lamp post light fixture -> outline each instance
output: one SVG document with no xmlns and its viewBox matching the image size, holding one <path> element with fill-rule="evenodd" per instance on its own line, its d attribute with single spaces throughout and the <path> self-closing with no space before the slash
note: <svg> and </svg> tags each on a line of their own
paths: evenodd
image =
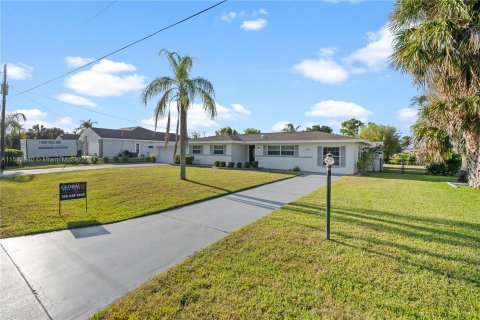
<svg viewBox="0 0 480 320">
<path fill-rule="evenodd" d="M 331 191 L 331 168 L 335 161 L 331 153 L 328 153 L 325 158 L 324 161 L 327 166 L 327 184 L 326 205 L 326 239 L 330 241 L 330 213 Z"/>
</svg>

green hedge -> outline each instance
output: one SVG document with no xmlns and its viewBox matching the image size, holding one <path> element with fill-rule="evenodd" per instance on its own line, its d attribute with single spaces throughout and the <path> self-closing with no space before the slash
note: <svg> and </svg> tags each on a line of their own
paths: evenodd
<svg viewBox="0 0 480 320">
<path fill-rule="evenodd" d="M 16 165 L 22 162 L 23 158 L 23 153 L 21 150 L 13 149 L 5 149 L 5 162 L 7 166 L 10 165 Z"/>
<path fill-rule="evenodd" d="M 194 158 L 194 156 L 186 156 L 185 158 L 187 166 L 188 165 L 189 165 L 193 164 Z M 180 160 L 181 156 L 176 154 L 174 163 L 176 164 L 180 164 Z"/>
<path fill-rule="evenodd" d="M 435 163 L 427 165 L 426 169 L 428 174 L 434 175 L 449 176 L 454 176 L 458 174 L 461 167 L 462 161 L 461 154 L 452 153 L 448 159 L 443 163 Z"/>
</svg>

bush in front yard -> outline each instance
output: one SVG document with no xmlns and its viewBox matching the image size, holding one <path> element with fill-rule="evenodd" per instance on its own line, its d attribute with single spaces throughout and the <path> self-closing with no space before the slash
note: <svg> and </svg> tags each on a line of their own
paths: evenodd
<svg viewBox="0 0 480 320">
<path fill-rule="evenodd" d="M 244 162 L 244 167 L 246 168 L 250 168 L 250 162 Z"/>
<path fill-rule="evenodd" d="M 188 165 L 192 165 L 194 160 L 194 156 L 186 156 L 186 164 Z"/>
<path fill-rule="evenodd" d="M 108 158 L 110 157 L 104 156 L 102 159 L 103 163 L 108 163 L 110 159 Z"/>
<path fill-rule="evenodd" d="M 94 156 L 90 158 L 91 163 L 93 164 L 97 164 L 99 160 L 99 158 L 95 156 Z"/>
<path fill-rule="evenodd" d="M 242 162 L 237 162 L 236 166 L 238 167 L 236 168 L 242 168 L 243 164 Z"/>
<path fill-rule="evenodd" d="M 5 162 L 7 166 L 16 165 L 22 162 L 23 158 L 23 153 L 21 150 L 13 149 L 5 149 Z"/>
<path fill-rule="evenodd" d="M 126 154 L 125 156 L 122 156 L 121 160 L 123 160 L 121 161 L 125 163 L 129 161 L 129 158 Z"/>
<path fill-rule="evenodd" d="M 112 159 L 114 163 L 118 163 L 120 160 L 121 159 L 117 156 L 114 156 Z"/>
<path fill-rule="evenodd" d="M 228 162 L 228 165 L 226 165 L 230 168 L 234 168 L 235 163 L 233 162 Z"/>
<path fill-rule="evenodd" d="M 221 161 L 220 164 L 221 167 L 226 167 L 226 162 L 225 161 Z"/>
<path fill-rule="evenodd" d="M 258 168 L 259 162 L 257 161 L 252 161 L 251 164 L 253 168 Z"/>
<path fill-rule="evenodd" d="M 462 160 L 461 155 L 456 153 L 452 153 L 448 159 L 443 163 L 434 163 L 427 165 L 426 170 L 427 168 L 427 173 L 432 175 L 451 176 L 457 175 L 461 167 Z"/>
<path fill-rule="evenodd" d="M 214 164 L 215 167 L 220 167 L 220 161 L 215 161 Z"/>
</svg>

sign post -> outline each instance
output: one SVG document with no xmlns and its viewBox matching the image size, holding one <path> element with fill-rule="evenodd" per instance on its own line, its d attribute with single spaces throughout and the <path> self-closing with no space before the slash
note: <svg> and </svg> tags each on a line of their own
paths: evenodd
<svg viewBox="0 0 480 320">
<path fill-rule="evenodd" d="M 59 183 L 59 215 L 61 215 L 61 201 L 67 200 L 71 200 L 85 198 L 85 206 L 86 214 L 88 209 L 87 188 L 87 182 L 76 182 L 72 183 Z"/>
</svg>

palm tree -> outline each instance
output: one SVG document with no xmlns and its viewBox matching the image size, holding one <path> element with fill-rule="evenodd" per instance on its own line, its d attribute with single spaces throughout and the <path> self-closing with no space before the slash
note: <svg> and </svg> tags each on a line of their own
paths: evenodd
<svg viewBox="0 0 480 320">
<path fill-rule="evenodd" d="M 5 134 L 6 142 L 7 146 L 13 147 L 15 139 L 19 145 L 20 134 L 23 129 L 21 122 L 26 122 L 26 117 L 23 113 L 15 112 L 10 112 L 5 117 Z"/>
<path fill-rule="evenodd" d="M 193 58 L 187 55 L 182 56 L 177 53 L 162 49 L 159 53 L 160 55 L 165 54 L 168 61 L 170 69 L 172 73 L 171 77 L 165 76 L 154 79 L 144 90 L 141 98 L 144 105 L 146 105 L 150 99 L 157 95 L 161 95 L 160 99 L 157 103 L 154 112 L 155 130 L 159 119 L 167 116 L 167 123 L 165 139 L 165 147 L 169 141 L 171 106 L 171 101 L 176 101 L 177 114 L 179 115 L 179 122 L 177 121 L 176 139 L 178 139 L 178 128 L 180 123 L 180 180 L 186 180 L 186 163 L 185 159 L 187 140 L 187 116 L 188 110 L 197 97 L 202 101 L 205 112 L 213 119 L 216 115 L 216 105 L 214 99 L 214 89 L 212 84 L 207 80 L 201 77 L 190 78 L 190 72 L 193 65 Z"/>
<path fill-rule="evenodd" d="M 396 69 L 411 74 L 415 82 L 426 91 L 430 101 L 421 108 L 422 113 L 427 117 L 430 127 L 445 131 L 451 137 L 461 137 L 465 142 L 465 150 L 467 161 L 469 186 L 480 189 L 480 70 L 480 26 L 480 1 L 456 0 L 447 1 L 441 0 L 418 1 L 406 0 L 398 0 L 390 20 L 390 25 L 394 35 L 394 52 L 392 56 L 392 66 Z"/>
<path fill-rule="evenodd" d="M 75 128 L 73 132 L 75 134 L 81 135 L 85 129 L 90 128 L 94 127 L 93 126 L 98 124 L 98 122 L 97 121 L 93 121 L 90 119 L 82 121 L 81 120 L 79 127 Z"/>
<path fill-rule="evenodd" d="M 300 126 L 295 126 L 291 123 L 287 123 L 283 129 L 280 131 L 285 132 L 297 132 L 300 128 L 302 126 L 298 125 Z"/>
</svg>

